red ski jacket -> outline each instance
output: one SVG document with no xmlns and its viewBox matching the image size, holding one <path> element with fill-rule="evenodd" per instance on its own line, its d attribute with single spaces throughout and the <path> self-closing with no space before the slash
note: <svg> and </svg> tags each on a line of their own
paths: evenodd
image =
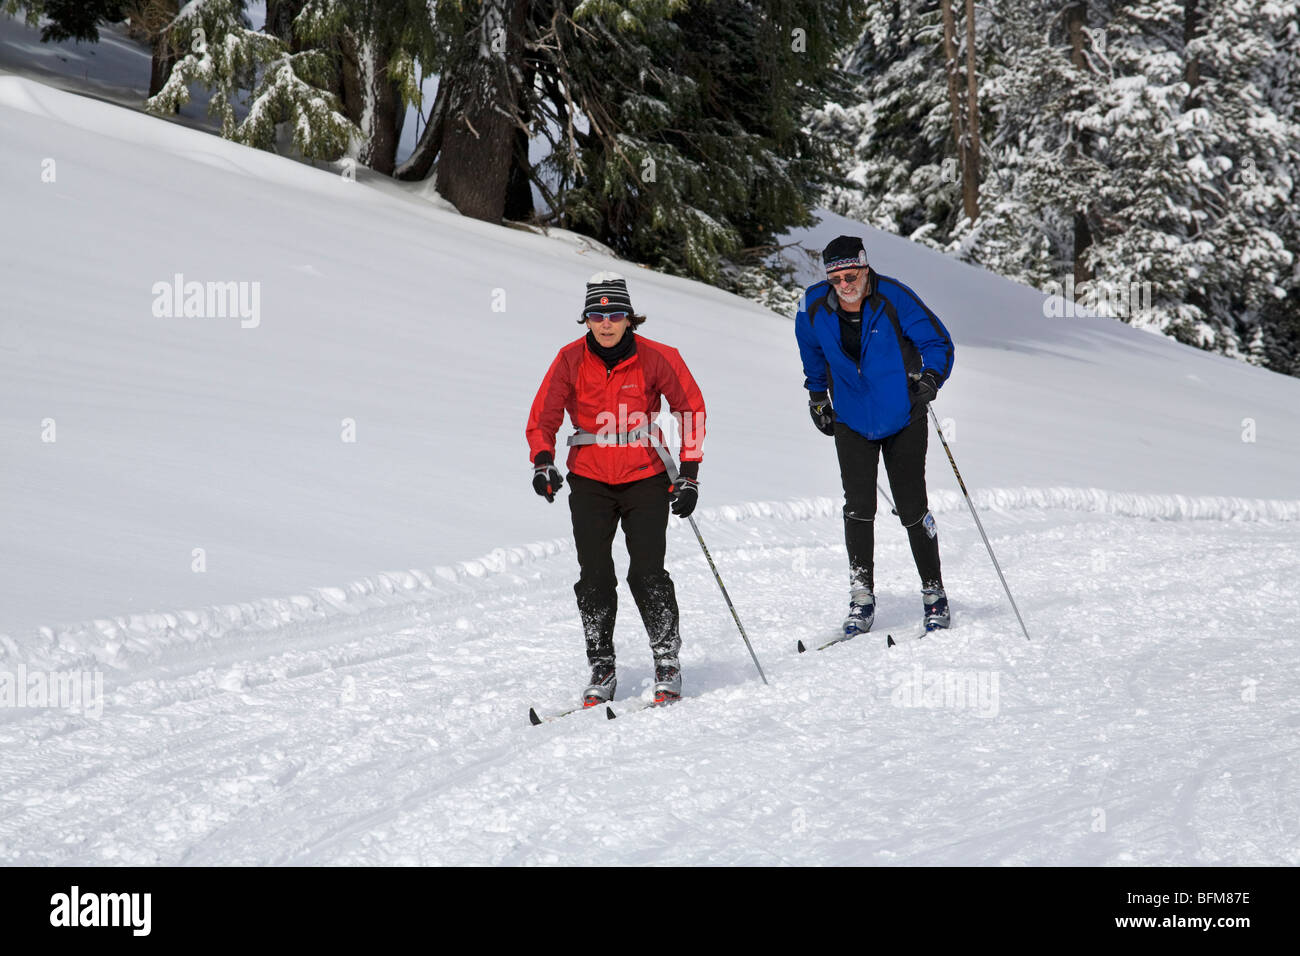
<svg viewBox="0 0 1300 956">
<path fill-rule="evenodd" d="M 663 461 L 645 438 L 626 442 L 625 433 L 651 425 L 666 397 L 679 429 L 682 462 L 702 460 L 701 448 L 704 437 L 705 404 L 697 384 L 676 349 L 636 335 L 636 352 L 609 370 L 587 346 L 585 337 L 563 347 L 549 368 L 532 405 L 526 431 L 531 461 L 542 451 L 555 452 L 555 440 L 566 411 L 574 428 L 602 437 L 600 443 L 571 447 L 566 464 L 570 472 L 615 485 L 665 472 Z M 663 444 L 664 438 L 656 427 L 653 432 Z"/>
</svg>

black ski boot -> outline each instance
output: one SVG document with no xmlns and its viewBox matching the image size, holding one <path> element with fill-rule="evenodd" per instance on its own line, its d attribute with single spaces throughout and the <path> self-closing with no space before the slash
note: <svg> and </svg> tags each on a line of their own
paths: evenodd
<svg viewBox="0 0 1300 956">
<path fill-rule="evenodd" d="M 598 580 L 580 581 L 574 586 L 578 606 L 583 625 L 587 659 L 592 673 L 590 684 L 584 689 L 582 699 L 583 707 L 593 707 L 613 699 L 616 685 L 613 635 L 617 608 L 616 581 Z"/>
<path fill-rule="evenodd" d="M 930 632 L 950 627 L 951 620 L 948 600 L 945 592 L 940 582 L 928 582 L 922 587 L 925 631 Z"/>
<path fill-rule="evenodd" d="M 656 667 L 655 682 L 655 704 L 662 704 L 681 699 L 681 675 L 678 655 L 681 643 L 679 631 L 679 612 L 674 585 L 667 571 L 659 571 L 648 575 L 629 576 L 629 587 L 640 611 L 648 636 Z"/>
</svg>

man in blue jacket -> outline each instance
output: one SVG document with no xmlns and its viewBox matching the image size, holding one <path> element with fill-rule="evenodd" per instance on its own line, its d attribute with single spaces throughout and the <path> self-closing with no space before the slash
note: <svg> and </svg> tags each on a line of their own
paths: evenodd
<svg viewBox="0 0 1300 956">
<path fill-rule="evenodd" d="M 827 279 L 806 289 L 795 323 L 813 423 L 825 434 L 835 439 L 845 497 L 845 536 L 850 568 L 850 612 L 843 626 L 847 635 L 868 632 L 874 620 L 874 521 L 876 513 L 878 463 L 882 453 L 899 518 L 907 531 L 922 587 L 926 631 L 949 627 L 950 615 L 942 578 L 935 520 L 929 510 L 925 478 L 925 460 L 928 440 L 927 407 L 952 372 L 954 353 L 952 340 L 942 323 L 907 285 L 871 270 L 861 238 L 840 235 L 822 252 Z"/>
</svg>

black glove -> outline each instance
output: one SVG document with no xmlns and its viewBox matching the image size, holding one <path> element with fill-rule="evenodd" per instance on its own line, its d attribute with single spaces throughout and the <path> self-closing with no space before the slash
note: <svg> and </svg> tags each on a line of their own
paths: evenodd
<svg viewBox="0 0 1300 956">
<path fill-rule="evenodd" d="M 534 490 L 537 494 L 546 498 L 548 502 L 553 502 L 555 493 L 557 493 L 563 484 L 563 478 L 554 464 L 553 455 L 549 452 L 539 452 L 534 461 L 535 467 L 532 482 Z"/>
<path fill-rule="evenodd" d="M 698 501 L 698 476 L 699 462 L 682 462 L 677 480 L 669 486 L 672 513 L 683 518 L 688 517 L 694 510 Z"/>
<path fill-rule="evenodd" d="M 830 436 L 834 436 L 834 428 L 835 416 L 827 392 L 810 392 L 809 408 L 811 417 L 816 427 L 824 434 Z"/>
<path fill-rule="evenodd" d="M 942 379 L 935 370 L 927 368 L 918 374 L 913 376 L 910 387 L 914 400 L 927 404 L 931 402 L 937 397 L 937 393 L 942 384 Z"/>
</svg>

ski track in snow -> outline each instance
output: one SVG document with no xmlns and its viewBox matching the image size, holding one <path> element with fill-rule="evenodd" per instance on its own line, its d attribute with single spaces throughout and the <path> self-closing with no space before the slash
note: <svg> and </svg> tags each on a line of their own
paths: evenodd
<svg viewBox="0 0 1300 956">
<path fill-rule="evenodd" d="M 123 653 L 125 620 L 6 643 L 7 663 L 100 660 L 107 677 L 102 719 L 55 709 L 0 710 L 0 864 L 236 864 L 1300 864 L 1300 655 L 1295 634 L 1300 531 L 1283 504 L 1215 509 L 1201 504 L 1075 507 L 1047 492 L 992 492 L 981 515 L 1034 639 L 1025 642 L 964 506 L 936 495 L 954 630 L 886 652 L 883 637 L 919 631 L 920 599 L 904 534 L 884 520 L 877 545 L 879 617 L 873 634 L 819 653 L 794 650 L 832 637 L 847 602 L 839 507 L 828 500 L 705 510 L 699 524 L 771 682 L 762 687 L 688 526 L 672 522 L 668 558 L 682 605 L 685 702 L 608 721 L 597 710 L 533 728 L 525 715 L 570 707 L 585 679 L 571 552 L 557 541 L 438 571 L 410 589 L 333 591 L 332 611 L 219 630 L 220 610 L 136 619 L 133 650 Z M 653 668 L 635 607 L 621 587 L 618 702 L 648 689 Z M 902 687 L 946 674 L 984 683 L 986 699 L 904 707 Z M 106 628 L 120 644 L 112 656 L 101 646 Z M 206 638 L 182 623 L 208 620 Z M 302 599 L 260 605 L 303 609 Z"/>
</svg>

